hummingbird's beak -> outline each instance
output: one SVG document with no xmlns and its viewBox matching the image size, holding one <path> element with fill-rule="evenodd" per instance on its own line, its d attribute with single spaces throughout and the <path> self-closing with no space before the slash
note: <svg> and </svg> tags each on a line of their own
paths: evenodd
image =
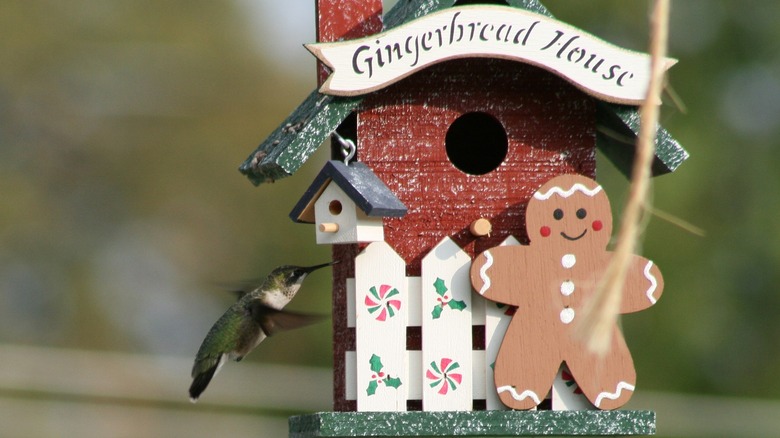
<svg viewBox="0 0 780 438">
<path fill-rule="evenodd" d="M 318 269 L 332 265 L 338 263 L 338 261 L 331 261 L 333 262 L 306 267 L 300 268 L 308 274 Z"/>
</svg>

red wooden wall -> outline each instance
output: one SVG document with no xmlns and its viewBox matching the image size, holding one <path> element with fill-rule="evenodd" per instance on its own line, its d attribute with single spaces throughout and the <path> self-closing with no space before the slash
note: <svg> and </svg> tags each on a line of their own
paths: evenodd
<svg viewBox="0 0 780 438">
<path fill-rule="evenodd" d="M 358 116 L 358 157 L 380 177 L 410 210 L 404 218 L 385 218 L 385 239 L 408 262 L 407 275 L 420 275 L 420 259 L 445 236 L 450 236 L 472 255 L 498 244 L 511 234 L 525 241 L 524 209 L 533 192 L 547 180 L 561 173 L 578 173 L 595 177 L 595 108 L 591 98 L 556 76 L 536 67 L 502 60 L 482 59 L 465 59 L 451 61 L 434 66 L 367 97 Z M 472 175 L 459 170 L 450 162 L 445 149 L 445 135 L 452 122 L 462 114 L 476 111 L 486 113 L 498 119 L 505 129 L 508 142 L 508 153 L 503 163 L 495 170 L 483 175 Z M 488 218 L 494 226 L 490 237 L 475 238 L 468 230 L 470 223 L 481 217 Z M 483 145 L 475 142 L 472 146 L 477 154 Z"/>
<path fill-rule="evenodd" d="M 317 0 L 316 6 L 317 34 L 317 42 L 330 42 L 354 39 L 381 32 L 382 28 L 382 17 L 383 9 L 381 0 Z M 329 74 L 323 65 L 318 62 L 317 74 L 319 86 L 323 83 Z"/>
</svg>

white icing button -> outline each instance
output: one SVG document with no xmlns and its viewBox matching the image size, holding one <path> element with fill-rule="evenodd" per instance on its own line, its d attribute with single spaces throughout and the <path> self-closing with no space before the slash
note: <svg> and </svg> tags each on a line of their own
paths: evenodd
<svg viewBox="0 0 780 438">
<path fill-rule="evenodd" d="M 568 324 L 572 322 L 574 318 L 575 314 L 575 313 L 574 309 L 570 308 L 564 308 L 560 313 L 560 317 L 561 321 L 565 324 Z"/>
<path fill-rule="evenodd" d="M 574 292 L 575 288 L 575 286 L 573 282 L 569 280 L 565 280 L 561 285 L 560 288 L 560 292 L 565 296 L 569 296 Z"/>
<path fill-rule="evenodd" d="M 576 258 L 574 254 L 567 254 L 562 257 L 561 262 L 562 266 L 567 269 L 572 267 L 574 266 L 576 262 Z"/>
</svg>

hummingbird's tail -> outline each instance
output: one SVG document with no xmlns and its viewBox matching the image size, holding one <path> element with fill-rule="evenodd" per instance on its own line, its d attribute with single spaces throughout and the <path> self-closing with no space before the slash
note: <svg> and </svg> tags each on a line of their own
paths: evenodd
<svg viewBox="0 0 780 438">
<path fill-rule="evenodd" d="M 194 403 L 198 401 L 199 398 L 202 393 L 207 387 L 211 380 L 215 372 L 217 367 L 215 366 L 203 373 L 199 374 L 194 378 L 192 383 L 189 389 L 190 402 Z"/>
<path fill-rule="evenodd" d="M 227 359 L 226 355 L 222 355 L 219 360 L 212 366 L 203 371 L 193 375 L 193 381 L 189 388 L 190 402 L 195 403 L 197 402 L 200 396 L 205 390 L 215 374 L 216 374 Z"/>
</svg>

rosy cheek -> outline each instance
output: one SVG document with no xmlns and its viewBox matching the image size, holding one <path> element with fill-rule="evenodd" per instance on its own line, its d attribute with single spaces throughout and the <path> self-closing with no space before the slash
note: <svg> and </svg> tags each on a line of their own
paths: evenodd
<svg viewBox="0 0 780 438">
<path fill-rule="evenodd" d="M 595 220 L 592 224 L 592 227 L 594 231 L 600 231 L 603 227 L 603 223 L 599 220 Z"/>
<path fill-rule="evenodd" d="M 549 237 L 551 233 L 551 231 L 550 227 L 546 226 L 542 226 L 540 230 L 540 233 L 542 237 Z"/>
</svg>

